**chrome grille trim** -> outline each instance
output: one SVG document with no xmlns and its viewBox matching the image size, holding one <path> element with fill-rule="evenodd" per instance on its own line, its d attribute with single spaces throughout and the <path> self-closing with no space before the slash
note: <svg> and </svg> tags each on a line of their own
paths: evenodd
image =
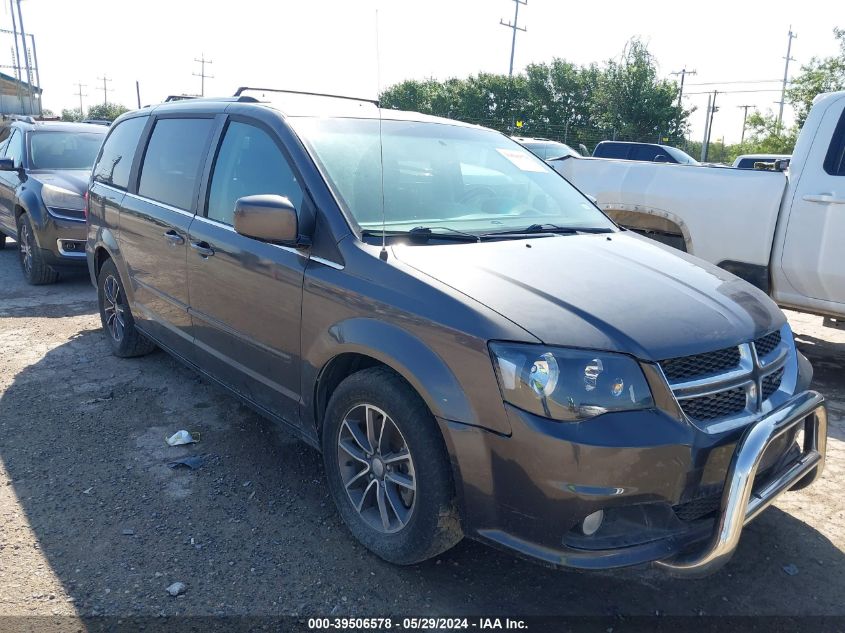
<svg viewBox="0 0 845 633">
<path fill-rule="evenodd" d="M 779 394 L 778 398 L 783 398 L 783 389 L 791 394 L 797 379 L 797 364 L 794 344 L 789 328 L 786 324 L 781 329 L 749 342 L 738 345 L 739 364 L 736 368 L 718 373 L 703 374 L 684 380 L 672 380 L 663 372 L 664 377 L 680 407 L 689 422 L 711 433 L 722 432 L 745 424 L 773 407 L 773 398 Z M 735 397 L 738 389 L 744 390 L 746 395 L 744 407 Z M 720 417 L 710 417 L 721 407 L 724 414 Z M 686 357 L 692 359 L 706 357 L 707 353 Z M 763 352 L 762 356 L 757 353 L 758 344 Z M 669 359 L 674 363 L 682 359 Z M 718 350 L 719 355 L 727 350 Z"/>
</svg>

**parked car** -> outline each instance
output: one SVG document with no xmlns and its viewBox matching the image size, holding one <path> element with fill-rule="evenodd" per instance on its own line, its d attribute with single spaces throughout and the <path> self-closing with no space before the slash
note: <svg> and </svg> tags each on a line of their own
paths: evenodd
<svg viewBox="0 0 845 633">
<path fill-rule="evenodd" d="M 544 160 L 548 161 L 581 155 L 578 151 L 563 143 L 546 139 L 541 139 L 522 137 L 512 137 L 512 139 L 528 149 L 536 155 Z"/>
<path fill-rule="evenodd" d="M 774 162 L 781 160 L 789 160 L 792 155 L 758 154 L 748 154 L 738 156 L 733 163 L 732 167 L 740 169 L 756 169 L 758 164 L 763 163 L 767 165 L 773 165 L 767 169 L 774 170 Z"/>
<path fill-rule="evenodd" d="M 37 121 L 28 117 L 0 126 L 0 249 L 4 246 L 7 236 L 17 240 L 22 271 L 27 282 L 35 285 L 55 282 L 61 272 L 85 270 L 85 244 L 86 234 L 84 197 L 92 165 L 107 130 L 99 125 Z"/>
<path fill-rule="evenodd" d="M 600 141 L 592 153 L 593 158 L 602 158 L 663 163 L 692 165 L 699 165 L 698 161 L 679 149 L 669 146 L 658 144 L 618 141 Z"/>
<path fill-rule="evenodd" d="M 786 490 L 807 486 L 822 472 L 827 418 L 822 395 L 807 390 L 813 370 L 797 350 L 785 316 L 764 293 L 722 269 L 620 229 L 537 156 L 497 132 L 451 120 L 379 108 L 375 103 L 242 89 L 236 98 L 171 103 L 126 114 L 113 125 L 95 165 L 89 192 L 88 262 L 106 338 L 117 357 L 139 356 L 159 345 L 322 452 L 328 488 L 349 531 L 370 550 L 392 563 L 411 564 L 445 551 L 466 535 L 551 565 L 598 569 L 650 562 L 681 574 L 700 574 L 724 564 L 735 548 L 743 526 Z"/>
<path fill-rule="evenodd" d="M 786 172 L 759 170 L 662 168 L 646 164 L 579 159 L 556 163 L 555 168 L 574 185 L 597 198 L 601 208 L 623 226 L 643 232 L 732 272 L 770 294 L 781 306 L 827 316 L 826 324 L 840 326 L 845 318 L 845 262 L 841 245 L 845 230 L 845 91 L 818 96 L 801 131 Z"/>
</svg>

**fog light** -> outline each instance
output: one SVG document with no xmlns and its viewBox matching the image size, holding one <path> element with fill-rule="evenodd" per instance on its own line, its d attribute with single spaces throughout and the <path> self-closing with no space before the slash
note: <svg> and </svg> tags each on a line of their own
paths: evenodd
<svg viewBox="0 0 845 633">
<path fill-rule="evenodd" d="M 601 526 L 604 518 L 604 513 L 602 509 L 589 515 L 582 521 L 581 528 L 582 533 L 587 536 L 591 536 L 597 532 Z"/>
</svg>

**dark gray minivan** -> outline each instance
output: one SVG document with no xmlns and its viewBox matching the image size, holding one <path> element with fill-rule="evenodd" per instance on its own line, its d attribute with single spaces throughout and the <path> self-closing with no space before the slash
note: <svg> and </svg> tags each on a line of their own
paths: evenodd
<svg viewBox="0 0 845 633">
<path fill-rule="evenodd" d="M 114 123 L 96 161 L 89 192 L 87 255 L 107 339 L 117 356 L 138 356 L 160 346 L 323 452 L 329 490 L 352 534 L 374 552 L 392 563 L 411 564 L 443 552 L 466 535 L 548 564 L 595 569 L 651 562 L 678 574 L 703 574 L 726 562 L 736 547 L 743 527 L 785 490 L 803 488 L 819 476 L 825 459 L 826 415 L 823 397 L 808 389 L 812 369 L 798 352 L 784 315 L 765 294 L 724 270 L 619 228 L 543 161 L 498 132 L 445 119 L 378 108 L 374 102 L 243 88 L 235 98 L 173 102 L 128 113 Z"/>
</svg>

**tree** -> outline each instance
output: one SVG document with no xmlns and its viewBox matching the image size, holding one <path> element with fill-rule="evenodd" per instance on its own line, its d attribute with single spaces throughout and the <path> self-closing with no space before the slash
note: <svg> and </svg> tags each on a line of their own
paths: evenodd
<svg viewBox="0 0 845 633">
<path fill-rule="evenodd" d="M 61 120 L 68 122 L 77 122 L 82 120 L 83 118 L 82 112 L 78 109 L 63 109 L 61 113 Z"/>
<path fill-rule="evenodd" d="M 809 113 L 813 100 L 818 94 L 845 89 L 845 29 L 834 28 L 834 35 L 839 43 L 840 50 L 839 55 L 822 59 L 813 56 L 810 62 L 801 68 L 801 74 L 793 80 L 786 94 L 789 101 L 794 107 L 799 128 L 803 124 Z"/>
<path fill-rule="evenodd" d="M 107 103 L 90 106 L 86 119 L 99 119 L 113 121 L 124 113 L 129 111 L 129 109 L 121 104 Z"/>
<path fill-rule="evenodd" d="M 523 73 L 511 77 L 501 74 L 482 73 L 463 79 L 404 81 L 386 89 L 380 96 L 383 107 L 412 110 L 480 124 L 509 133 L 558 139 L 575 146 L 581 143 L 591 146 L 608 137 L 654 142 L 666 138 L 675 145 L 684 137 L 690 112 L 678 105 L 678 85 L 673 81 L 659 79 L 657 63 L 643 42 L 634 38 L 627 45 L 620 60 L 612 60 L 602 65 L 579 66 L 557 58 L 548 63 L 529 64 Z"/>
<path fill-rule="evenodd" d="M 746 126 L 746 137 L 744 142 L 731 147 L 731 160 L 741 154 L 791 154 L 794 148 L 800 128 L 798 124 L 786 129 L 778 126 L 777 117 L 770 111 L 765 114 L 756 111 L 749 115 Z"/>
</svg>

